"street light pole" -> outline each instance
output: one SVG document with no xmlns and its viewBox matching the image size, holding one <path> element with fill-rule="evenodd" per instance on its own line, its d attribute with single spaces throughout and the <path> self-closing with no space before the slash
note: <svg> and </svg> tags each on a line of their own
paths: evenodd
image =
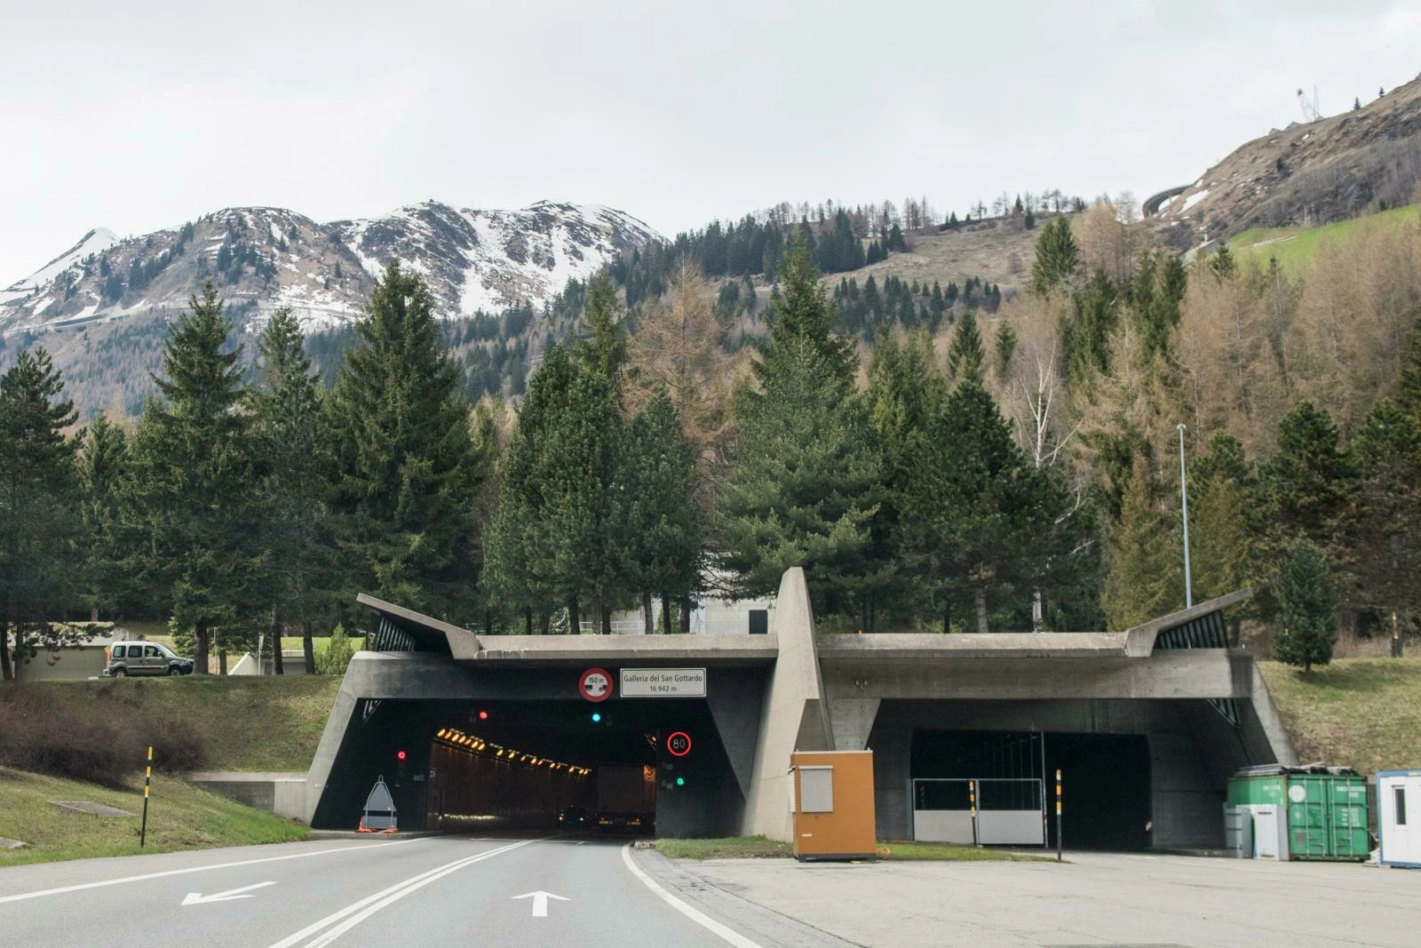
<svg viewBox="0 0 1421 948">
<path fill-rule="evenodd" d="M 1179 448 L 1181 475 L 1181 493 L 1183 532 L 1184 562 L 1184 573 L 1186 600 L 1186 608 L 1192 608 L 1192 584 L 1190 562 L 1189 525 L 1184 440 L 1184 433 L 1187 427 L 1182 423 L 1178 423 L 1177 428 L 1179 439 Z"/>
</svg>

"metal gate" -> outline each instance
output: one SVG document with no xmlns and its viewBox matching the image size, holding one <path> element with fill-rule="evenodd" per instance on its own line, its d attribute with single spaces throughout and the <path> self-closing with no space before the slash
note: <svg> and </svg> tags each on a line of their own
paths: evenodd
<svg viewBox="0 0 1421 948">
<path fill-rule="evenodd" d="M 913 834 L 915 840 L 974 845 L 1046 845 L 1045 781 L 1035 778 L 961 778 L 949 779 L 919 778 L 913 780 Z"/>
</svg>

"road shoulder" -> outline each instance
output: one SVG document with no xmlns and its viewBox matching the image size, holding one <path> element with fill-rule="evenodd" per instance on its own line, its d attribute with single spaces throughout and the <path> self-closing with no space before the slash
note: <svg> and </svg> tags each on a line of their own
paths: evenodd
<svg viewBox="0 0 1421 948">
<path fill-rule="evenodd" d="M 687 860 L 673 861 L 652 849 L 632 849 L 629 854 L 637 866 L 666 890 L 711 917 L 720 920 L 764 948 L 799 946 L 806 948 L 857 948 L 859 943 L 850 941 L 764 906 L 733 890 L 734 886 L 713 882 L 695 871 L 695 862 Z"/>
</svg>

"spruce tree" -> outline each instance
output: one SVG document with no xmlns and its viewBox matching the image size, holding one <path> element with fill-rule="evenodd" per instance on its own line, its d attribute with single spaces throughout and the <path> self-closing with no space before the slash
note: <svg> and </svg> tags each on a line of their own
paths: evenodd
<svg viewBox="0 0 1421 948">
<path fill-rule="evenodd" d="M 1042 536 L 1050 524 L 1043 515 L 1050 506 L 1041 494 L 1049 485 L 1031 470 L 992 398 L 978 380 L 968 377 L 952 392 L 932 416 L 912 451 L 910 486 L 903 504 L 906 558 L 928 583 L 944 590 L 950 596 L 972 602 L 977 632 L 988 631 L 991 590 L 1006 589 L 1023 578 L 1040 575 L 1047 548 Z"/>
<path fill-rule="evenodd" d="M 1330 664 L 1337 631 L 1337 609 L 1326 560 L 1314 543 L 1301 537 L 1287 549 L 1282 560 L 1277 583 L 1277 594 L 1280 606 L 1280 625 L 1274 639 L 1275 658 L 1286 664 L 1302 667 L 1309 674 L 1314 665 Z"/>
<path fill-rule="evenodd" d="M 82 433 L 76 467 L 84 532 L 83 548 L 85 595 L 92 619 L 97 619 L 101 611 L 111 610 L 132 599 L 124 562 L 132 539 L 122 518 L 123 486 L 127 475 L 128 457 L 128 440 L 124 431 L 101 414 Z"/>
<path fill-rule="evenodd" d="M 1178 609 L 1183 604 L 1182 575 L 1182 549 L 1175 542 L 1171 531 L 1160 511 L 1158 491 L 1153 474 L 1142 452 L 1135 457 L 1130 479 L 1123 496 L 1119 522 L 1111 533 L 1108 546 L 1108 570 L 1102 594 L 1102 606 L 1111 630 L 1121 631 Z"/>
<path fill-rule="evenodd" d="M 776 316 L 755 373 L 759 390 L 744 388 L 737 395 L 738 442 L 731 448 L 731 467 L 721 491 L 716 530 L 737 592 L 746 597 L 772 593 L 788 567 L 803 565 L 817 610 L 824 614 L 871 616 L 872 604 L 884 588 L 884 564 L 865 559 L 872 542 L 870 526 L 877 509 L 880 488 L 876 459 L 867 442 L 867 417 L 852 389 L 857 360 L 847 344 L 833 336 L 834 314 L 803 243 L 793 245 L 781 262 L 782 288 L 773 297 Z"/>
<path fill-rule="evenodd" d="M 1348 560 L 1357 599 L 1388 611 L 1413 612 L 1421 608 L 1421 594 L 1414 579 L 1421 570 L 1421 421 L 1386 398 L 1378 400 L 1352 443 L 1360 473 L 1354 498 L 1357 509 L 1356 518 L 1349 518 Z"/>
<path fill-rule="evenodd" d="M 75 636 L 54 631 L 48 624 L 77 598 L 75 549 L 79 527 L 76 505 L 74 457 L 75 445 L 63 432 L 75 419 L 72 403 L 64 397 L 62 378 L 45 349 L 22 350 L 13 366 L 0 377 L 0 678 L 14 679 L 14 667 L 8 639 L 14 630 L 16 660 L 25 660 L 31 650 L 28 635 L 35 631 L 55 645 L 57 640 L 72 640 Z"/>
<path fill-rule="evenodd" d="M 281 630 L 288 622 L 301 628 L 306 674 L 316 672 L 312 628 L 323 577 L 327 532 L 325 500 L 331 453 L 329 431 L 321 402 L 321 389 L 304 348 L 304 335 L 290 310 L 282 307 L 272 315 L 259 342 L 254 384 L 248 395 L 260 472 L 259 501 L 262 507 L 262 541 L 267 553 L 267 573 L 262 587 L 270 597 L 274 668 L 277 674 L 283 673 L 280 645 Z"/>
<path fill-rule="evenodd" d="M 565 347 L 556 346 L 546 354 L 542 369 L 534 376 L 501 470 L 501 489 L 487 544 L 489 592 L 504 612 L 547 614 L 566 606 L 572 632 L 580 630 L 583 606 L 591 604 L 607 614 L 627 592 L 624 574 L 625 525 L 614 499 L 623 447 L 623 426 L 611 382 L 600 372 L 574 358 Z"/>
<path fill-rule="evenodd" d="M 1063 214 L 1055 217 L 1042 228 L 1035 247 L 1035 260 L 1032 271 L 1031 288 L 1034 293 L 1043 295 L 1062 285 L 1068 284 L 1074 276 L 1079 264 L 1079 250 L 1072 234 L 1069 219 Z"/>
<path fill-rule="evenodd" d="M 620 376 L 626 361 L 626 342 L 622 335 L 620 312 L 615 288 L 605 270 L 597 276 L 588 287 L 587 305 L 582 317 L 582 331 L 588 338 L 579 346 L 579 354 L 588 366 L 599 372 L 612 383 L 614 390 L 620 391 Z"/>
<path fill-rule="evenodd" d="M 647 633 L 652 633 L 651 597 L 660 596 L 665 631 L 669 632 L 672 604 L 689 598 L 699 585 L 703 540 L 701 514 L 694 497 L 695 451 L 683 434 L 679 417 L 667 392 L 656 395 L 628 424 L 615 497 L 618 508 L 614 516 L 624 540 L 622 557 L 629 586 L 641 596 Z"/>
<path fill-rule="evenodd" d="M 1260 487 L 1275 537 L 1288 539 L 1303 534 L 1326 549 L 1341 526 L 1339 519 L 1348 507 L 1355 486 L 1355 461 L 1341 444 L 1338 430 L 1328 413 L 1303 399 L 1280 422 L 1277 452 L 1260 469 Z"/>
<path fill-rule="evenodd" d="M 252 502 L 254 471 L 249 416 L 238 408 L 241 397 L 240 347 L 228 348 L 231 324 L 210 281 L 171 328 L 163 359 L 163 374 L 154 378 L 162 397 L 149 400 L 132 444 L 128 499 L 143 536 L 131 559 L 133 574 L 151 597 L 150 602 L 168 609 L 171 626 L 194 643 L 196 672 L 206 675 L 214 631 L 221 628 L 225 641 L 232 642 L 250 611 L 260 564 L 255 535 L 256 510 Z"/>
<path fill-rule="evenodd" d="M 474 595 L 479 565 L 474 558 L 474 501 L 484 465 L 472 440 L 469 409 L 459 396 L 459 370 L 443 347 L 433 297 L 421 276 L 406 272 L 393 260 L 371 293 L 366 316 L 356 324 L 356 337 L 328 400 L 334 452 L 330 501 L 337 518 L 337 553 L 345 567 L 347 584 L 450 621 L 470 621 L 479 613 Z"/>
<path fill-rule="evenodd" d="M 961 317 L 956 331 L 953 335 L 948 354 L 948 364 L 949 376 L 955 381 L 980 383 L 983 378 L 983 367 L 985 360 L 985 353 L 973 310 L 969 310 Z"/>
</svg>

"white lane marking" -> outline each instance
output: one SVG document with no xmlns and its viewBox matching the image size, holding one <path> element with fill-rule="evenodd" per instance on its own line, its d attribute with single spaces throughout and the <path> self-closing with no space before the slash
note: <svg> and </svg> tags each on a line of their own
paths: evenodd
<svg viewBox="0 0 1421 948">
<path fill-rule="evenodd" d="M 250 898 L 254 898 L 250 891 L 277 884 L 275 880 L 251 885 L 205 896 L 195 892 L 188 893 L 180 905 L 185 906 L 211 903 Z"/>
<path fill-rule="evenodd" d="M 141 875 L 81 884 L 0 897 L 0 904 L 8 903 L 84 890 L 138 882 L 187 874 L 304 858 L 336 853 L 363 852 L 372 849 L 417 842 L 421 838 L 415 838 L 382 843 L 359 844 L 346 847 L 303 853 L 158 872 Z"/>
<path fill-rule="evenodd" d="M 547 917 L 548 902 L 549 898 L 561 901 L 569 901 L 569 899 L 546 891 L 539 891 L 511 897 L 514 900 L 533 898 L 532 909 L 532 917 Z"/>
<path fill-rule="evenodd" d="M 672 907 L 737 948 L 763 948 L 761 946 L 701 912 L 669 892 L 654 880 L 634 863 L 630 855 L 631 844 L 627 843 L 622 849 L 622 858 L 628 869 L 656 895 Z"/>
<path fill-rule="evenodd" d="M 320 948 L 327 945 L 362 921 L 401 898 L 429 883 L 469 865 L 530 844 L 539 840 L 525 840 L 517 843 L 456 860 L 411 877 L 372 895 L 364 898 L 318 921 L 274 944 L 269 948 L 291 948 L 330 927 L 336 925 L 307 944 L 305 948 Z M 335 925 L 353 914 L 354 917 Z"/>
</svg>

